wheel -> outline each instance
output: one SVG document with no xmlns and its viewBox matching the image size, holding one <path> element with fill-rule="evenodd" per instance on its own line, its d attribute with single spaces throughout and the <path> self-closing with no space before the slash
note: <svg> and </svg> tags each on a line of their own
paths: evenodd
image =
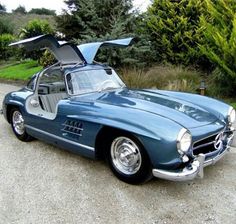
<svg viewBox="0 0 236 224">
<path fill-rule="evenodd" d="M 119 135 L 112 138 L 109 142 L 108 162 L 114 174 L 121 180 L 130 184 L 140 184 L 145 182 L 152 178 L 151 165 L 149 158 L 146 152 L 141 144 L 137 139 L 130 135 Z"/>
<path fill-rule="evenodd" d="M 24 120 L 24 119 L 21 112 L 18 108 L 15 108 L 11 110 L 11 125 L 14 133 L 19 140 L 26 142 L 32 141 L 33 139 L 34 138 L 29 135 L 28 135 L 25 129 Z"/>
</svg>

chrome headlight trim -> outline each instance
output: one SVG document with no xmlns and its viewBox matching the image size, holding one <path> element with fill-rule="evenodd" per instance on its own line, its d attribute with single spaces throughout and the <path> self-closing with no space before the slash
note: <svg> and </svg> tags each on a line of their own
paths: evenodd
<svg viewBox="0 0 236 224">
<path fill-rule="evenodd" d="M 229 124 L 231 124 L 235 121 L 236 117 L 236 113 L 234 108 L 232 107 L 230 107 L 228 111 L 227 117 Z"/>
<path fill-rule="evenodd" d="M 177 147 L 178 151 L 181 155 L 186 154 L 189 150 L 191 146 L 192 142 L 192 137 L 190 133 L 187 129 L 183 128 L 182 128 L 178 134 L 177 139 Z M 183 141 L 186 141 L 187 139 L 187 143 Z"/>
</svg>

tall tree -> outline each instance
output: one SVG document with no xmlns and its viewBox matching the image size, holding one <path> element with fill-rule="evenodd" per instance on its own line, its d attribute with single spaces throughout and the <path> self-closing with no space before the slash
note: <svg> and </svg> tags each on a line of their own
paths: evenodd
<svg viewBox="0 0 236 224">
<path fill-rule="evenodd" d="M 204 5 L 207 10 L 206 15 L 201 15 L 201 24 L 205 40 L 200 47 L 201 51 L 208 57 L 210 61 L 214 63 L 217 67 L 214 73 L 215 77 L 215 87 L 222 93 L 230 95 L 235 97 L 236 95 L 235 91 L 236 87 L 236 4 L 235 0 L 204 0 Z"/>
<path fill-rule="evenodd" d="M 201 55 L 198 49 L 198 45 L 202 37 L 202 33 L 200 32 L 199 25 L 200 16 L 204 10 L 202 0 L 154 0 L 152 4 L 148 9 L 146 21 L 146 28 L 145 32 L 149 34 L 151 40 L 157 54 L 156 57 L 159 61 L 164 62 L 168 62 L 176 64 L 184 64 L 186 65 L 198 63 L 199 57 L 201 60 Z"/>
<path fill-rule="evenodd" d="M 26 14 L 27 12 L 24 6 L 19 5 L 15 10 L 12 10 L 13 13 Z"/>
<path fill-rule="evenodd" d="M 98 38 L 106 36 L 112 34 L 112 36 L 120 36 L 132 32 L 133 28 L 133 24 L 132 21 L 133 15 L 131 11 L 132 7 L 132 0 L 116 0 L 112 1 L 108 0 L 66 0 L 65 2 L 67 5 L 68 9 L 63 11 L 65 12 L 56 18 L 57 26 L 58 30 L 66 36 L 66 38 L 70 39 L 74 38 L 82 40 L 90 38 Z"/>
</svg>

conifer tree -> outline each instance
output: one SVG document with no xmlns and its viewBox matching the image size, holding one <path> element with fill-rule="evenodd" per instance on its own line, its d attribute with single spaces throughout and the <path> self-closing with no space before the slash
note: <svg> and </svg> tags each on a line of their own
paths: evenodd
<svg viewBox="0 0 236 224">
<path fill-rule="evenodd" d="M 131 11 L 132 7 L 132 0 L 116 0 L 112 1 L 108 0 L 66 0 L 65 2 L 67 5 L 68 9 L 64 11 L 62 15 L 56 17 L 57 27 L 59 31 L 64 34 L 67 39 L 71 39 L 73 38 L 81 40 L 95 39 L 111 35 L 114 36 L 120 36 L 125 33 L 129 33 L 132 31 L 133 27 L 132 19 L 133 15 Z"/>
<path fill-rule="evenodd" d="M 216 65 L 218 70 L 215 71 L 216 78 L 216 82 L 224 93 L 225 94 L 231 95 L 235 96 L 236 82 L 236 4 L 235 0 L 204 0 L 204 5 L 207 10 L 207 14 L 201 16 L 201 24 L 205 40 L 200 47 L 201 50 L 209 59 L 212 62 Z"/>
<path fill-rule="evenodd" d="M 154 0 L 152 4 L 148 9 L 146 23 L 146 32 L 149 33 L 150 39 L 156 52 L 156 59 L 161 62 L 167 62 L 175 64 L 183 64 L 185 65 L 202 63 L 204 60 L 198 48 L 198 44 L 200 43 L 202 35 L 199 28 L 199 22 L 200 16 L 204 10 L 202 0 Z"/>
</svg>

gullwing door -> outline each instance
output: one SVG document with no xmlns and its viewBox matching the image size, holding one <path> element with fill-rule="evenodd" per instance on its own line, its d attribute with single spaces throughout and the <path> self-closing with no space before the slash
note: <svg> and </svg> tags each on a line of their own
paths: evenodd
<svg viewBox="0 0 236 224">
<path fill-rule="evenodd" d="M 100 47 L 126 47 L 130 46 L 133 42 L 134 38 L 123 38 L 125 39 L 120 39 L 107 41 L 101 42 L 95 42 L 78 45 L 78 48 L 82 54 L 88 64 L 92 64 Z"/>
<path fill-rule="evenodd" d="M 62 64 L 71 64 L 85 62 L 85 60 L 83 56 L 77 46 L 66 42 L 60 42 L 53 36 L 49 34 L 47 35 L 41 35 L 39 36 L 26 39 L 10 44 L 9 46 L 13 46 L 24 47 L 27 51 L 31 51 L 45 48 L 51 51 L 52 53 L 58 61 Z"/>
</svg>

